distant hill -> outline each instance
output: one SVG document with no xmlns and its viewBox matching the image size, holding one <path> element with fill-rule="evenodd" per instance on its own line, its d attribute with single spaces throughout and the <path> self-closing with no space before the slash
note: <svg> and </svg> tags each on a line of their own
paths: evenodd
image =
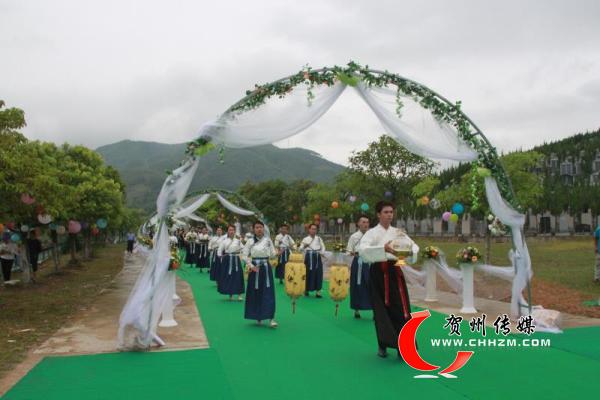
<svg viewBox="0 0 600 400">
<path fill-rule="evenodd" d="M 279 179 L 289 182 L 297 179 L 306 178 L 320 183 L 331 182 L 345 168 L 323 158 L 315 152 L 301 148 L 281 149 L 270 144 L 246 149 L 225 149 L 225 164 L 220 164 L 216 150 L 201 158 L 198 170 L 189 191 L 212 187 L 234 190 L 248 180 L 257 182 L 274 179 Z M 126 140 L 97 148 L 96 150 L 106 162 L 118 170 L 127 187 L 127 202 L 129 206 L 142 208 L 148 211 L 154 210 L 156 197 L 166 176 L 165 171 L 175 169 L 184 156 L 186 144 L 168 144 Z"/>
</svg>

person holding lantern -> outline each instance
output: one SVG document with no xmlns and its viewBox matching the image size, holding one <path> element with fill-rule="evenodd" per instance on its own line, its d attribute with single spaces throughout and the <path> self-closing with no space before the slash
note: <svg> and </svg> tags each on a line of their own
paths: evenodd
<svg viewBox="0 0 600 400">
<path fill-rule="evenodd" d="M 207 227 L 203 226 L 199 235 L 198 236 L 198 255 L 196 265 L 200 270 L 201 273 L 203 268 L 209 268 L 209 264 L 210 262 L 208 246 L 210 238 Z"/>
<path fill-rule="evenodd" d="M 364 262 L 358 251 L 358 247 L 365 233 L 368 231 L 370 222 L 368 216 L 364 215 L 360 215 L 356 221 L 356 224 L 359 230 L 350 236 L 347 246 L 347 252 L 354 257 L 351 265 L 350 288 L 350 306 L 354 311 L 354 318 L 360 318 L 360 310 L 371 310 L 370 294 L 368 285 L 370 264 Z"/>
<path fill-rule="evenodd" d="M 323 278 L 323 263 L 322 258 L 325 251 L 325 246 L 323 240 L 317 234 L 318 229 L 317 224 L 313 223 L 308 226 L 309 235 L 303 239 L 300 245 L 300 250 L 305 252 L 304 263 L 306 267 L 306 285 L 305 296 L 309 296 L 310 291 L 316 291 L 316 298 L 322 298 L 321 293 Z"/>
<path fill-rule="evenodd" d="M 275 246 L 269 237 L 264 235 L 264 223 L 260 221 L 256 221 L 253 226 L 254 234 L 252 238 L 247 241 L 243 250 L 243 256 L 246 260 L 250 270 L 248 278 L 246 293 L 244 319 L 256 320 L 259 325 L 264 320 L 270 320 L 270 327 L 275 328 L 279 324 L 274 320 L 275 310 L 275 294 L 272 268 L 269 262 L 269 258 L 276 256 Z"/>
<path fill-rule="evenodd" d="M 278 264 L 276 268 L 275 275 L 277 279 L 279 279 L 280 284 L 283 284 L 283 280 L 285 277 L 285 266 L 289 259 L 290 254 L 291 250 L 296 250 L 296 246 L 294 241 L 288 233 L 289 225 L 283 224 L 280 228 L 280 232 L 275 238 L 275 246 L 278 250 Z"/>
<path fill-rule="evenodd" d="M 236 233 L 236 227 L 232 225 L 228 225 L 226 237 L 221 241 L 217 252 L 217 256 L 222 259 L 221 268 L 223 272 L 221 280 L 218 289 L 219 293 L 229 296 L 229 300 L 232 300 L 233 295 L 238 295 L 238 301 L 242 300 L 242 293 L 244 293 L 244 276 L 239 255 L 243 247 L 240 238 Z"/>
<path fill-rule="evenodd" d="M 420 248 L 402 230 L 391 226 L 395 211 L 393 203 L 384 200 L 377 203 L 376 208 L 379 224 L 365 233 L 357 249 L 364 261 L 370 263 L 369 284 L 370 297 L 374 315 L 375 326 L 378 343 L 378 356 L 387 357 L 387 347 L 398 349 L 398 357 L 401 357 L 398 347 L 398 337 L 401 329 L 411 317 L 410 300 L 405 278 L 396 254 L 400 254 L 398 250 L 393 248 L 398 241 L 410 248 L 409 262 L 415 263 Z"/>
</svg>

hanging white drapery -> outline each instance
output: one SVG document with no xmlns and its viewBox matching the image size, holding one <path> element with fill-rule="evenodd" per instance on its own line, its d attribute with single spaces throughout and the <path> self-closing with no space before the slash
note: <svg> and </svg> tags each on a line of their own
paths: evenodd
<svg viewBox="0 0 600 400">
<path fill-rule="evenodd" d="M 212 137 L 215 143 L 221 144 L 233 148 L 242 148 L 270 144 L 297 134 L 309 127 L 327 112 L 344 90 L 346 86 L 340 82 L 332 86 L 321 85 L 315 86 L 312 90 L 315 96 L 311 105 L 307 107 L 307 95 L 308 87 L 302 85 L 297 87 L 283 98 L 273 97 L 264 105 L 252 110 L 247 111 L 242 114 L 227 114 L 215 121 L 209 122 L 203 125 L 199 133 L 200 137 Z"/>
<path fill-rule="evenodd" d="M 167 301 L 172 301 L 168 282 L 166 278 L 170 256 L 169 234 L 164 218 L 169 210 L 179 205 L 185 197 L 198 166 L 198 158 L 190 158 L 180 167 L 175 170 L 172 175 L 168 176 L 163 184 L 157 200 L 157 211 L 156 218 L 159 224 L 154 240 L 152 251 L 146 259 L 143 268 L 121 313 L 119 321 L 118 340 L 118 347 L 123 350 L 140 349 L 148 348 L 152 342 L 163 343 L 156 333 L 160 313 Z"/>
<path fill-rule="evenodd" d="M 371 87 L 360 81 L 355 88 L 360 97 L 365 101 L 377 117 L 387 133 L 410 151 L 423 157 L 433 159 L 441 159 L 465 162 L 470 162 L 477 159 L 478 153 L 461 139 L 450 125 L 436 120 L 429 111 L 425 109 L 408 96 L 400 96 L 403 105 L 401 109 L 401 119 L 397 113 L 396 92 L 388 88 Z"/>
<path fill-rule="evenodd" d="M 210 194 L 206 192 L 206 194 L 201 195 L 198 199 L 194 200 L 191 204 L 183 208 L 175 213 L 175 217 L 178 218 L 186 217 L 192 214 L 199 208 L 210 198 Z"/>
<path fill-rule="evenodd" d="M 223 197 L 220 193 L 216 193 L 216 196 L 219 201 L 223 206 L 224 207 L 230 211 L 236 214 L 244 216 L 250 216 L 255 215 L 254 211 L 244 209 L 233 204 Z"/>
<path fill-rule="evenodd" d="M 444 254 L 440 253 L 437 260 L 435 259 L 426 259 L 423 263 L 423 269 L 418 270 L 409 265 L 406 265 L 402 267 L 408 282 L 412 285 L 418 286 L 425 291 L 427 275 L 426 270 L 428 262 L 434 265 L 436 273 L 446 282 L 455 293 L 460 293 L 462 290 L 462 274 L 459 270 L 450 268 L 448 265 Z"/>
<path fill-rule="evenodd" d="M 525 221 L 525 216 L 512 208 L 502 197 L 495 179 L 486 176 L 485 181 L 486 194 L 490 208 L 495 215 L 499 218 L 502 223 L 510 227 L 514 251 L 511 257 L 514 269 L 514 275 L 511 300 L 511 315 L 522 315 L 524 307 L 528 306 L 522 294 L 532 276 L 531 262 L 529 252 L 523 234 L 523 228 Z"/>
</svg>

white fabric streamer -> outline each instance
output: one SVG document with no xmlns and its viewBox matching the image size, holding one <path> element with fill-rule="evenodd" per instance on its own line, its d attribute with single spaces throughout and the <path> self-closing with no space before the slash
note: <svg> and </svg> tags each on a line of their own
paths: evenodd
<svg viewBox="0 0 600 400">
<path fill-rule="evenodd" d="M 370 87 L 361 81 L 355 88 L 360 96 L 373 111 L 388 134 L 413 153 L 432 159 L 442 159 L 467 162 L 477 160 L 477 152 L 468 146 L 469 145 L 459 138 L 455 130 L 446 123 L 437 121 L 429 111 L 425 109 L 408 96 L 400 96 L 403 104 L 401 111 L 402 118 L 399 118 L 395 110 L 396 106 L 396 92 L 388 88 Z"/>
<path fill-rule="evenodd" d="M 199 137 L 212 137 L 215 143 L 220 143 L 232 148 L 242 148 L 269 144 L 292 136 L 309 127 L 328 111 L 347 86 L 339 82 L 332 86 L 318 85 L 311 89 L 315 96 L 311 105 L 307 107 L 307 94 L 308 86 L 301 85 L 295 88 L 283 98 L 273 97 L 264 105 L 239 115 L 226 114 L 217 120 L 204 124 L 199 133 Z"/>
<path fill-rule="evenodd" d="M 175 215 L 176 218 L 186 217 L 192 214 L 193 213 L 205 203 L 210 197 L 210 193 L 206 193 L 206 194 L 201 195 L 198 199 L 194 200 L 190 205 L 176 212 Z"/>
<path fill-rule="evenodd" d="M 511 308 L 511 315 L 516 316 L 528 313 L 528 304 L 521 293 L 527 286 L 532 276 L 531 262 L 529 252 L 523 236 L 523 226 L 525 222 L 525 216 L 515 210 L 503 199 L 501 195 L 495 179 L 486 176 L 485 181 L 486 194 L 490 208 L 500 221 L 511 228 L 511 232 L 514 251 L 512 257 L 512 261 L 515 273 L 512 285 Z"/>
<path fill-rule="evenodd" d="M 219 201 L 225 208 L 234 213 L 240 215 L 244 216 L 248 216 L 255 215 L 255 212 L 248 210 L 242 208 L 237 206 L 230 202 L 226 199 L 219 193 L 216 193 L 216 196 Z"/>
<path fill-rule="evenodd" d="M 157 209 L 156 220 L 160 222 L 154 240 L 153 249 L 145 261 L 144 266 L 120 315 L 118 335 L 118 348 L 124 350 L 147 349 L 154 341 L 160 344 L 165 344 L 156 333 L 158 320 L 166 301 L 172 301 L 168 281 L 165 277 L 167 273 L 170 256 L 169 234 L 164 219 L 168 211 L 177 207 L 184 199 L 198 166 L 198 159 L 194 157 L 188 159 L 165 180 L 157 200 Z"/>
</svg>

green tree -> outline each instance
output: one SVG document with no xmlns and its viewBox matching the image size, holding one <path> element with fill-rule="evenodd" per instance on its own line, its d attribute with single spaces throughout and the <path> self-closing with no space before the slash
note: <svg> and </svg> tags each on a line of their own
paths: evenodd
<svg viewBox="0 0 600 400">
<path fill-rule="evenodd" d="M 359 174 L 385 188 L 384 192 L 379 195 L 381 199 L 385 192 L 390 192 L 390 199 L 403 207 L 406 212 L 414 209 L 411 193 L 412 188 L 421 180 L 431 175 L 436 163 L 412 153 L 391 137 L 384 135 L 375 142 L 371 142 L 366 150 L 353 153 L 349 159 L 349 169 L 353 172 Z"/>
</svg>

